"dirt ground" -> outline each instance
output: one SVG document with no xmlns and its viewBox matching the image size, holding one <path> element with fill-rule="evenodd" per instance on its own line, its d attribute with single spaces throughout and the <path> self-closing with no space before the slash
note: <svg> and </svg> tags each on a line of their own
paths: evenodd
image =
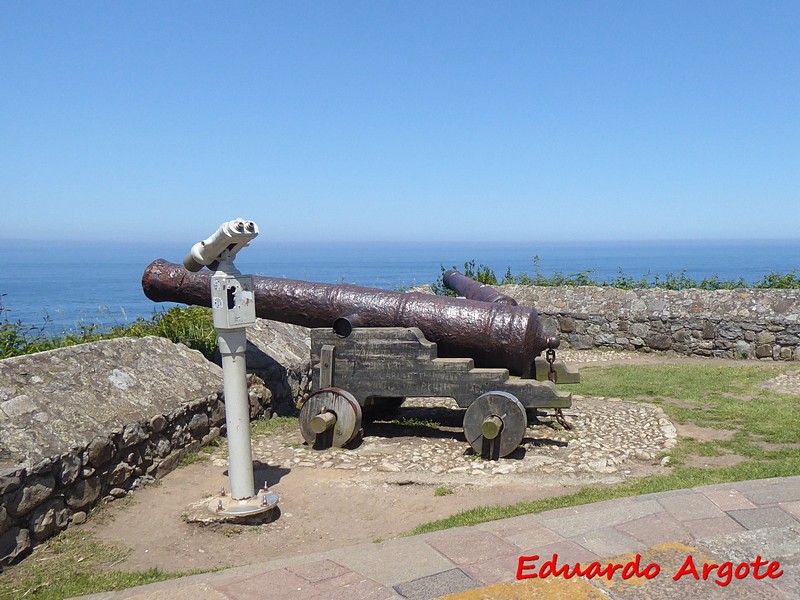
<svg viewBox="0 0 800 600">
<path fill-rule="evenodd" d="M 255 482 L 260 485 L 264 480 L 281 498 L 270 520 L 261 524 L 204 526 L 186 523 L 182 517 L 192 504 L 228 486 L 226 469 L 211 461 L 199 462 L 179 468 L 154 485 L 138 490 L 126 499 L 111 504 L 83 525 L 100 540 L 131 548 L 130 556 L 114 567 L 120 569 L 143 569 L 155 567 L 172 572 L 243 565 L 361 543 L 371 543 L 408 533 L 417 525 L 482 505 L 504 505 L 571 493 L 582 487 L 615 484 L 624 479 L 666 472 L 657 462 L 629 462 L 624 475 L 594 475 L 590 478 L 539 473 L 492 475 L 480 478 L 454 474 L 365 472 L 297 466 L 288 469 L 261 463 L 256 459 Z M 578 360 L 576 366 L 607 366 L 611 364 L 665 362 L 651 357 L 583 364 Z M 730 433 L 690 428 L 679 430 L 680 434 L 701 439 Z M 286 437 L 286 444 L 297 444 L 300 435 L 295 431 L 275 434 Z M 436 495 L 435 490 L 444 485 L 453 493 Z M 676 363 L 707 362 L 702 359 L 676 359 Z"/>
<path fill-rule="evenodd" d="M 492 475 L 478 479 L 467 475 L 360 472 L 305 467 L 283 468 L 256 463 L 255 482 L 267 481 L 270 489 L 280 495 L 280 502 L 270 521 L 253 525 L 221 525 L 205 526 L 187 523 L 182 517 L 192 504 L 228 485 L 226 469 L 205 461 L 178 468 L 158 483 L 136 491 L 132 496 L 104 507 L 99 519 L 92 518 L 84 526 L 100 540 L 131 548 L 129 557 L 114 567 L 120 569 L 145 569 L 153 567 L 174 571 L 237 566 L 362 543 L 371 543 L 408 533 L 417 525 L 482 505 L 508 504 L 570 493 L 588 485 L 605 485 L 621 482 L 620 475 L 593 475 L 590 479 L 555 475 Z M 664 471 L 657 465 L 633 462 L 625 477 L 640 477 Z M 446 495 L 435 495 L 437 487 L 445 487 L 453 492 Z"/>
</svg>

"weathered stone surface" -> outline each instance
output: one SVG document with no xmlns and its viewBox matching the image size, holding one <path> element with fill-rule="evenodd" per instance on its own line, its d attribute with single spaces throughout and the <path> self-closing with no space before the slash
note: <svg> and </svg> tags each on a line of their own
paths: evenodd
<svg viewBox="0 0 800 600">
<path fill-rule="evenodd" d="M 0 376 L 4 391 L 0 398 L 0 467 L 34 463 L 47 457 L 60 455 L 72 448 L 86 447 L 93 438 L 107 435 L 115 429 L 136 422 L 147 422 L 156 415 L 165 414 L 184 403 L 203 398 L 222 388 L 222 370 L 197 352 L 162 338 L 149 337 L 117 339 L 86 344 L 30 355 L 0 360 Z"/>
<path fill-rule="evenodd" d="M 158 433 L 162 432 L 167 426 L 167 422 L 166 418 L 162 415 L 156 415 L 151 419 L 149 423 L 150 427 L 153 432 Z"/>
<path fill-rule="evenodd" d="M 63 516 L 65 509 L 65 502 L 61 499 L 55 499 L 40 507 L 33 511 L 30 518 L 30 531 L 35 541 L 41 541 L 51 536 L 58 529 L 62 529 L 65 525 Z"/>
<path fill-rule="evenodd" d="M 189 429 L 193 437 L 200 439 L 209 432 L 210 429 L 208 416 L 204 414 L 195 414 L 189 422 Z"/>
<path fill-rule="evenodd" d="M 158 466 L 156 472 L 156 477 L 160 478 L 174 469 L 178 464 L 185 454 L 182 450 L 178 450 L 167 456 Z"/>
<path fill-rule="evenodd" d="M 145 440 L 147 436 L 143 428 L 139 422 L 135 422 L 125 426 L 122 436 L 121 450 L 141 442 Z"/>
<path fill-rule="evenodd" d="M 650 289 L 626 290 L 588 286 L 548 287 L 510 285 L 500 287 L 502 292 L 516 299 L 520 304 L 537 307 L 543 322 L 554 323 L 557 333 L 570 349 L 588 349 L 599 346 L 606 348 L 649 351 L 672 351 L 681 354 L 738 358 L 746 356 L 779 360 L 796 360 L 800 350 L 800 290 L 766 289 L 721 290 L 711 291 L 694 289 L 680 290 Z"/>
<path fill-rule="evenodd" d="M 16 491 L 11 497 L 7 505 L 7 509 L 10 515 L 14 517 L 25 515 L 39 505 L 46 501 L 52 494 L 55 487 L 55 479 L 51 476 L 37 476 L 26 479 L 25 486 Z"/>
<path fill-rule="evenodd" d="M 94 439 L 88 447 L 87 452 L 88 462 L 97 467 L 102 466 L 111 460 L 116 452 L 116 448 L 112 440 L 107 437 L 103 436 Z"/>
<path fill-rule="evenodd" d="M 772 352 L 773 348 L 772 345 L 763 345 L 757 346 L 755 352 L 756 358 L 768 358 L 772 356 Z"/>
<path fill-rule="evenodd" d="M 14 527 L 0 537 L 0 564 L 9 564 L 22 557 L 30 551 L 31 547 L 31 541 L 28 529 L 18 527 Z"/>
<path fill-rule="evenodd" d="M 0 503 L 0 534 L 5 533 L 9 528 L 11 523 L 11 519 L 8 513 L 4 503 Z"/>
<path fill-rule="evenodd" d="M 672 340 L 670 336 L 665 334 L 656 334 L 647 339 L 649 347 L 658 350 L 666 350 L 670 348 L 672 344 Z"/>
<path fill-rule="evenodd" d="M 68 489 L 65 498 L 66 504 L 73 509 L 81 509 L 91 506 L 97 499 L 100 495 L 102 487 L 101 482 L 96 475 L 89 478 L 80 480 Z"/>
<path fill-rule="evenodd" d="M 16 475 L 0 475 L 0 495 L 2 495 L 13 491 L 17 489 L 21 486 L 21 478 Z"/>
<path fill-rule="evenodd" d="M 81 471 L 82 465 L 81 457 L 70 453 L 62 456 L 60 461 L 59 480 L 61 484 L 66 486 L 70 485 L 76 481 Z"/>
<path fill-rule="evenodd" d="M 123 462 L 116 465 L 108 476 L 107 481 L 110 486 L 119 486 L 130 478 L 134 469 L 128 464 Z"/>
</svg>

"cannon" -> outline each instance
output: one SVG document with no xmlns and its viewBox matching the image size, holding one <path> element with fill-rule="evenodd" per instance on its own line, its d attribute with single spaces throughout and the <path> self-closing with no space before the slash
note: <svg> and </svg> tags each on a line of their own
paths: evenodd
<svg viewBox="0 0 800 600">
<path fill-rule="evenodd" d="M 517 306 L 518 302 L 509 296 L 502 293 L 490 286 L 476 281 L 462 274 L 458 271 L 454 269 L 450 269 L 443 274 L 443 284 L 449 289 L 468 299 L 486 302 L 507 304 L 513 306 Z"/>
<path fill-rule="evenodd" d="M 528 411 L 544 408 L 560 409 L 571 406 L 571 396 L 547 380 L 540 353 L 558 348 L 558 339 L 546 336 L 534 308 L 430 295 L 416 292 L 402 293 L 342 284 L 334 285 L 256 276 L 253 280 L 257 316 L 311 328 L 313 375 L 312 394 L 300 409 L 300 428 L 305 439 L 315 447 L 346 446 L 362 433 L 363 408 L 399 404 L 407 397 L 441 396 L 454 398 L 459 406 L 466 409 L 464 420 L 465 436 L 475 452 L 494 459 L 511 453 L 521 444 L 528 421 Z M 142 279 L 143 290 L 150 300 L 210 306 L 210 271 L 190 272 L 181 266 L 159 259 L 147 266 Z M 576 380 L 578 375 L 559 362 L 555 367 L 564 374 L 564 383 Z"/>
</svg>

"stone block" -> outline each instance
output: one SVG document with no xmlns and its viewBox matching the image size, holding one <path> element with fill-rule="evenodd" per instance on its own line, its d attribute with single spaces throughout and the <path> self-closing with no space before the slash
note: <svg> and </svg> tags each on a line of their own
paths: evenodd
<svg viewBox="0 0 800 600">
<path fill-rule="evenodd" d="M 734 345 L 734 351 L 737 357 L 748 358 L 752 355 L 753 351 L 751 346 L 748 342 L 739 340 Z"/>
<path fill-rule="evenodd" d="M 671 336 L 667 334 L 657 334 L 651 336 L 646 340 L 649 347 L 655 350 L 667 350 L 671 348 L 672 342 Z"/>
<path fill-rule="evenodd" d="M 87 452 L 88 462 L 95 467 L 103 466 L 111 460 L 116 452 L 116 448 L 112 440 L 106 436 L 98 436 L 91 441 L 88 447 Z"/>
<path fill-rule="evenodd" d="M 767 330 L 765 331 L 761 331 L 756 334 L 756 340 L 755 340 L 758 345 L 771 345 L 775 343 L 776 338 L 775 334 Z"/>
<path fill-rule="evenodd" d="M 159 433 L 163 431 L 167 426 L 167 420 L 163 415 L 159 414 L 151 418 L 149 422 L 150 429 L 155 433 Z"/>
<path fill-rule="evenodd" d="M 81 479 L 65 491 L 65 500 L 67 505 L 72 509 L 79 510 L 89 507 L 98 499 L 102 490 L 102 484 L 97 476 L 93 476 L 86 479 Z"/>
<path fill-rule="evenodd" d="M 0 474 L 0 496 L 15 491 L 21 487 L 21 477 L 14 471 L 10 471 L 8 475 Z"/>
<path fill-rule="evenodd" d="M 755 354 L 756 358 L 772 358 L 772 345 L 761 345 L 756 347 Z"/>
<path fill-rule="evenodd" d="M 82 460 L 79 454 L 70 453 L 62 455 L 59 466 L 58 477 L 60 483 L 64 486 L 68 486 L 76 481 L 80 474 L 82 466 Z"/>
<path fill-rule="evenodd" d="M 0 503 L 0 534 L 5 533 L 10 527 L 12 521 L 8 513 L 4 503 Z"/>
<path fill-rule="evenodd" d="M 55 479 L 51 476 L 37 476 L 27 478 L 24 486 L 15 492 L 11 497 L 7 505 L 7 510 L 12 517 L 17 517 L 25 515 L 50 498 L 55 488 Z"/>
<path fill-rule="evenodd" d="M 575 320 L 571 317 L 560 317 L 558 320 L 559 329 L 561 333 L 572 333 L 576 331 L 576 327 Z"/>
<path fill-rule="evenodd" d="M 209 423 L 209 417 L 205 414 L 195 414 L 191 419 L 188 426 L 193 438 L 200 439 L 208 433 L 210 428 Z"/>
<path fill-rule="evenodd" d="M 592 337 L 588 335 L 572 334 L 566 337 L 572 349 L 590 349 L 594 347 L 594 341 Z"/>
<path fill-rule="evenodd" d="M 63 499 L 59 498 L 51 501 L 44 505 L 39 507 L 32 512 L 29 521 L 30 532 L 35 541 L 41 541 L 49 537 L 59 529 L 63 529 L 66 525 L 64 516 L 66 507 Z M 66 520 L 68 523 L 68 516 Z"/>
<path fill-rule="evenodd" d="M 23 557 L 30 551 L 31 547 L 30 530 L 18 527 L 14 527 L 0 537 L 0 564 L 10 564 Z"/>
<path fill-rule="evenodd" d="M 140 423 L 135 422 L 125 426 L 122 435 L 120 449 L 124 449 L 140 443 L 146 439 L 147 435 Z"/>
</svg>

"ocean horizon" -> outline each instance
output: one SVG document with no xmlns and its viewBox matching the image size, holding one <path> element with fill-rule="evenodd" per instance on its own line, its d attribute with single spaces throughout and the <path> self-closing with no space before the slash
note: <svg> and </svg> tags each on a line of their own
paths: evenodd
<svg viewBox="0 0 800 600">
<path fill-rule="evenodd" d="M 770 273 L 789 273 L 800 268 L 800 240 L 584 242 L 529 243 L 445 242 L 282 243 L 258 238 L 238 254 L 236 265 L 243 273 L 329 283 L 347 283 L 384 289 L 408 288 L 437 281 L 443 267 L 463 268 L 464 262 L 472 260 L 489 267 L 500 277 L 510 268 L 513 274 L 535 275 L 536 269 L 543 275 L 588 273 L 596 281 L 610 280 L 621 274 L 639 279 L 683 274 L 697 281 L 717 276 L 720 280 L 754 283 Z M 46 245 L 27 241 L 4 242 L 6 261 L 0 277 L 0 296 L 6 320 L 44 327 L 51 336 L 92 324 L 102 328 L 127 323 L 173 305 L 150 302 L 141 291 L 141 275 L 148 264 L 159 257 L 179 264 L 189 248 L 175 244 L 92 242 L 52 242 Z"/>
</svg>

